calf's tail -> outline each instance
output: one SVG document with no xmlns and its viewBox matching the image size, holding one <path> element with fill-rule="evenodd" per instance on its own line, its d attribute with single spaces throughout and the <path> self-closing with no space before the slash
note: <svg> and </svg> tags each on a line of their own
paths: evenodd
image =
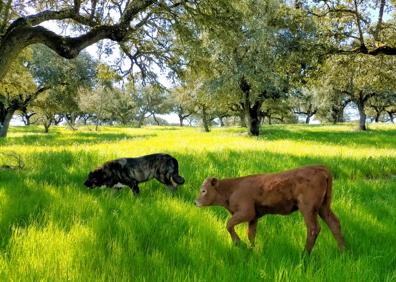
<svg viewBox="0 0 396 282">
<path fill-rule="evenodd" d="M 323 206 L 328 209 L 330 209 L 331 200 L 332 194 L 332 183 L 333 181 L 332 176 L 330 172 L 328 172 L 326 182 L 327 186 L 326 188 L 326 192 L 323 201 L 322 206 Z"/>
</svg>

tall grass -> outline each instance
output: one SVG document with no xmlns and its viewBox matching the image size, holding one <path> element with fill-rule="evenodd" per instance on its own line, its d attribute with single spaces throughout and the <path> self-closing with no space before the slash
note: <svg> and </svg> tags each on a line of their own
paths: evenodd
<svg viewBox="0 0 396 282">
<path fill-rule="evenodd" d="M 56 127 L 49 135 L 41 134 L 37 128 L 12 128 L 8 138 L 0 141 L 0 152 L 14 151 L 21 154 L 26 165 L 22 171 L 0 171 L 0 281 L 260 281 L 396 281 L 396 137 L 396 128 L 391 126 L 377 126 L 366 132 L 357 132 L 349 125 L 338 126 L 278 126 L 264 127 L 259 138 L 248 138 L 240 128 L 216 129 L 207 134 L 193 128 L 102 128 L 99 133 L 83 128 L 75 132 Z M 194 206 L 193 201 L 203 180 L 208 176 L 228 177 L 263 172 L 273 172 L 313 163 L 321 163 L 330 167 L 334 175 L 333 209 L 340 219 L 347 244 L 347 251 L 339 253 L 334 239 L 325 224 L 321 222 L 322 230 L 310 257 L 302 256 L 306 233 L 302 217 L 298 212 L 290 216 L 264 216 L 259 223 L 255 249 L 233 246 L 224 225 L 229 216 L 225 210 L 219 207 L 199 209 Z M 127 188 L 117 192 L 105 189 L 88 190 L 82 185 L 88 172 L 105 161 L 116 157 L 137 156 L 156 152 L 167 152 L 179 159 L 180 172 L 187 182 L 175 193 L 170 193 L 156 180 L 141 184 L 141 194 L 135 198 Z M 246 243 L 246 224 L 236 229 Z"/>
</svg>

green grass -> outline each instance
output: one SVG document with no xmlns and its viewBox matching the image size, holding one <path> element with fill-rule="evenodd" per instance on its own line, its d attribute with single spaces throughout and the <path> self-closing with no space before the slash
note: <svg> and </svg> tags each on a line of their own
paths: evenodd
<svg viewBox="0 0 396 282">
<path fill-rule="evenodd" d="M 19 152 L 27 166 L 21 171 L 0 171 L 0 281 L 247 281 L 396 281 L 396 126 L 372 126 L 370 132 L 356 132 L 352 125 L 332 126 L 289 126 L 264 127 L 260 138 L 250 138 L 240 128 L 216 129 L 207 134 L 193 128 L 103 128 L 98 132 L 83 128 L 75 132 L 55 127 L 49 135 L 42 134 L 39 128 L 12 128 L 8 138 L 0 141 L 0 152 Z M 302 256 L 306 233 L 302 217 L 298 212 L 288 216 L 266 216 L 259 221 L 255 250 L 233 246 L 224 225 L 229 216 L 223 208 L 217 207 L 198 209 L 193 204 L 201 183 L 208 176 L 228 177 L 263 172 L 273 172 L 313 163 L 322 163 L 330 167 L 334 175 L 333 209 L 340 219 L 348 250 L 341 254 L 328 228 L 321 222 L 322 230 L 310 257 Z M 82 185 L 88 172 L 105 161 L 116 157 L 136 156 L 156 152 L 167 152 L 179 159 L 181 174 L 187 181 L 174 195 L 154 180 L 141 185 L 141 195 L 134 198 L 126 188 L 117 193 L 106 189 L 88 190 Z M 246 224 L 236 230 L 247 243 Z"/>
</svg>

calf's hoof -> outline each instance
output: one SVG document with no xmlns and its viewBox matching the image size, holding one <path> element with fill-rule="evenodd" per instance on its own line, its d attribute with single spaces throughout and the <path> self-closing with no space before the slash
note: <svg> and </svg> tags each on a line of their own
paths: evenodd
<svg viewBox="0 0 396 282">
<path fill-rule="evenodd" d="M 239 239 L 237 239 L 233 241 L 235 247 L 236 246 L 240 246 L 241 244 L 241 240 Z"/>
</svg>

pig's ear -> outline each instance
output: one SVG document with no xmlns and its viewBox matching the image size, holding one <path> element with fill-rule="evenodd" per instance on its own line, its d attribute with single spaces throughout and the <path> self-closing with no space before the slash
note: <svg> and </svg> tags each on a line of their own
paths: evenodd
<svg viewBox="0 0 396 282">
<path fill-rule="evenodd" d="M 218 181 L 218 179 L 216 178 L 212 178 L 211 180 L 211 184 L 212 186 L 216 186 L 216 185 Z"/>
</svg>

